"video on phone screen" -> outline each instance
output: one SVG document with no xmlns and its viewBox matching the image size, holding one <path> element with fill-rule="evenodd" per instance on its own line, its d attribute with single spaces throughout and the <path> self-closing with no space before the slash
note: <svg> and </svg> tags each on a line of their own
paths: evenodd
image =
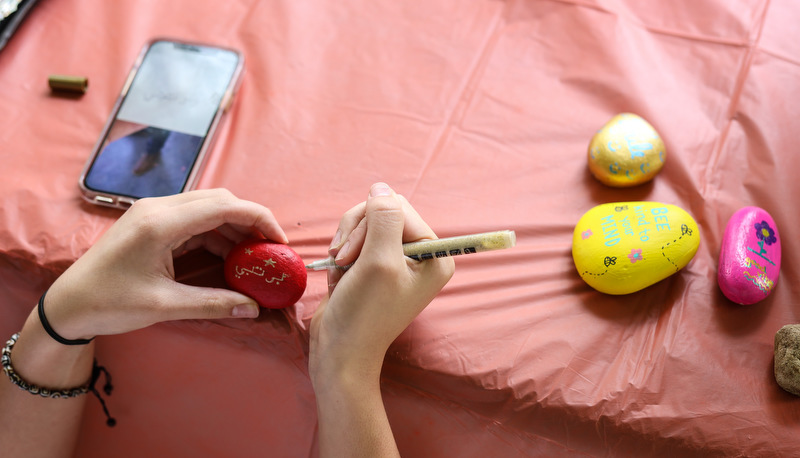
<svg viewBox="0 0 800 458">
<path fill-rule="evenodd" d="M 234 52 L 211 48 L 178 46 L 169 42 L 157 42 L 149 50 L 102 145 L 101 150 L 86 176 L 85 184 L 92 190 L 140 198 L 169 195 L 181 192 L 196 160 L 225 91 L 238 63 L 238 58 Z"/>
</svg>

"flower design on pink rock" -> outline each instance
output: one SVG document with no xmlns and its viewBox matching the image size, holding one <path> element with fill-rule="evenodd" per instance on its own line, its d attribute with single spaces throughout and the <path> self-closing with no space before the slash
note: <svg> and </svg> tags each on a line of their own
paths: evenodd
<svg viewBox="0 0 800 458">
<path fill-rule="evenodd" d="M 759 240 L 763 240 L 766 245 L 771 245 L 777 241 L 775 234 L 775 232 L 769 225 L 766 221 L 763 221 L 754 225 L 756 231 L 756 235 Z"/>
<path fill-rule="evenodd" d="M 626 255 L 630 258 L 631 263 L 634 263 L 638 261 L 642 261 L 643 260 L 642 251 L 641 249 L 632 249 L 630 254 Z"/>
</svg>

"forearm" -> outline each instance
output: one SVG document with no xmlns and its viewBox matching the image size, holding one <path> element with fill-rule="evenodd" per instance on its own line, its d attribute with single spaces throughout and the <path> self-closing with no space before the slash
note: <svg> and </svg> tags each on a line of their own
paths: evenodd
<svg viewBox="0 0 800 458">
<path fill-rule="evenodd" d="M 4 452 L 10 456 L 47 457 L 72 456 L 75 446 L 86 395 L 65 399 L 54 399 L 31 394 L 14 385 L 4 373 L 0 382 L 0 439 Z M 94 351 L 94 344 L 71 346 L 62 345 L 51 338 L 44 330 L 35 309 L 29 316 L 11 353 L 11 362 L 17 375 L 27 383 L 50 389 L 69 389 L 85 385 L 90 380 Z M 11 336 L 3 336 L 3 343 Z"/>
<path fill-rule="evenodd" d="M 345 456 L 382 457 L 397 457 L 399 454 L 386 413 L 381 394 L 380 387 L 379 371 L 366 374 L 334 369 L 322 370 L 315 377 L 315 390 L 317 405 L 319 428 L 320 454 L 323 458 Z"/>
</svg>

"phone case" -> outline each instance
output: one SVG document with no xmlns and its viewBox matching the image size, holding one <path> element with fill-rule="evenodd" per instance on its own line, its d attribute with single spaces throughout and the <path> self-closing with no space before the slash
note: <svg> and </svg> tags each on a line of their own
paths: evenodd
<svg viewBox="0 0 800 458">
<path fill-rule="evenodd" d="M 30 12 L 36 4 L 38 0 L 0 0 L 0 51 L 4 48 L 22 23 L 28 16 Z"/>
<path fill-rule="evenodd" d="M 138 199 L 130 196 L 97 191 L 89 188 L 86 184 L 87 175 L 93 164 L 102 150 L 104 142 L 120 110 L 123 101 L 128 93 L 135 76 L 138 72 L 149 49 L 154 43 L 165 41 L 186 46 L 201 46 L 227 50 L 235 53 L 238 57 L 238 64 L 220 101 L 194 164 L 189 173 L 185 184 L 179 192 L 184 192 L 194 189 L 200 177 L 216 139 L 218 126 L 231 106 L 240 86 L 244 67 L 244 56 L 237 50 L 230 48 L 202 43 L 182 41 L 164 38 L 155 38 L 144 46 L 135 60 L 131 70 L 113 107 L 110 115 L 89 158 L 86 163 L 80 176 L 79 185 L 83 198 L 91 203 L 103 206 L 123 209 L 127 209 Z"/>
</svg>

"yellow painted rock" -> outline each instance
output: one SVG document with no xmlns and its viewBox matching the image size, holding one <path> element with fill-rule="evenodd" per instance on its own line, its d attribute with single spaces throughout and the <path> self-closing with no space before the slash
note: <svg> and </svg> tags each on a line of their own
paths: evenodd
<svg viewBox="0 0 800 458">
<path fill-rule="evenodd" d="M 654 202 L 622 202 L 599 205 L 591 209 L 582 216 L 574 230 L 572 251 L 574 263 L 581 277 L 591 286 L 600 292 L 617 295 L 633 293 L 660 281 L 677 272 L 689 263 L 698 249 L 700 237 L 697 224 L 687 212 L 673 205 Z"/>
<path fill-rule="evenodd" d="M 662 168 L 666 157 L 666 153 L 663 141 L 654 128 L 641 117 L 630 113 L 623 113 L 614 117 L 594 135 L 589 145 L 588 154 L 589 169 L 596 178 L 607 185 L 617 187 L 628 187 L 642 184 L 652 179 Z"/>
</svg>

